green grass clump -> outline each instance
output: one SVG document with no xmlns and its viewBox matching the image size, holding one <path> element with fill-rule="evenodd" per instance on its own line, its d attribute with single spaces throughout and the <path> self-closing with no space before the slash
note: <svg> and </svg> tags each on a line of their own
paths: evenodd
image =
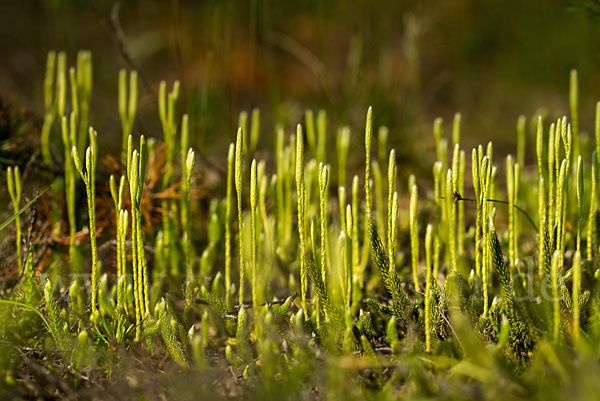
<svg viewBox="0 0 600 401">
<path fill-rule="evenodd" d="M 195 147 L 196 137 L 190 115 L 178 113 L 179 82 L 167 93 L 166 82 L 159 85 L 158 110 L 160 125 L 139 136 L 134 127 L 138 96 L 136 72 L 119 72 L 118 112 L 121 120 L 121 149 L 98 142 L 96 130 L 88 126 L 91 109 L 91 54 L 80 52 L 76 66 L 67 70 L 65 54 L 49 52 L 44 85 L 45 116 L 40 141 L 44 163 L 60 167 L 46 194 L 26 200 L 28 185 L 22 165 L 7 168 L 6 183 L 11 205 L 1 233 L 13 231 L 17 277 L 3 286 L 0 314 L 1 397 L 42 398 L 31 383 L 46 377 L 59 384 L 52 396 L 72 396 L 71 391 L 92 391 L 93 386 L 113 386 L 141 398 L 185 398 L 200 386 L 209 396 L 254 399 L 513 399 L 585 399 L 599 391 L 597 355 L 600 343 L 600 314 L 597 181 L 600 146 L 600 106 L 598 102 L 594 137 L 579 135 L 577 74 L 571 73 L 570 118 L 518 117 L 514 157 L 497 158 L 492 142 L 472 148 L 470 179 L 465 177 L 469 165 L 460 139 L 469 133 L 460 113 L 455 114 L 450 138 L 445 138 L 441 118 L 433 123 L 435 150 L 431 181 L 413 175 L 401 186 L 399 166 L 391 128 L 378 127 L 374 109 L 367 109 L 363 138 L 354 142 L 346 125 L 334 137 L 325 111 L 303 113 L 294 129 L 280 123 L 273 129 L 274 155 L 261 147 L 268 131 L 258 109 L 240 113 L 236 138 L 224 154 L 221 181 L 206 179 L 207 161 Z M 64 161 L 54 162 L 50 138 L 57 117 L 61 129 Z M 38 219 L 50 219 L 57 227 L 46 242 L 36 237 Z M 364 177 L 355 174 L 350 162 L 361 159 L 364 138 Z M 156 379 L 161 383 L 160 389 L 139 385 Z M 76 208 L 85 195 L 88 215 Z M 506 160 L 501 174 L 493 160 Z M 30 221 L 28 232 L 21 231 L 22 221 Z M 61 231 L 68 231 L 68 240 L 59 241 Z M 326 153 L 334 140 L 336 154 Z M 76 171 L 84 183 L 77 186 Z"/>
</svg>

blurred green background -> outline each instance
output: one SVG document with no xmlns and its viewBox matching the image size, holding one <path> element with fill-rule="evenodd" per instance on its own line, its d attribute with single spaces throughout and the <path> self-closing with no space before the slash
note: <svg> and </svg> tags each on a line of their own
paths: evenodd
<svg viewBox="0 0 600 401">
<path fill-rule="evenodd" d="M 49 49 L 66 50 L 71 65 L 78 49 L 91 49 L 95 67 L 91 122 L 98 130 L 101 145 L 118 152 L 121 134 L 117 110 L 117 75 L 120 68 L 137 68 L 141 77 L 140 110 L 134 131 L 162 138 L 157 115 L 156 95 L 159 81 L 181 79 L 183 96 L 178 110 L 190 113 L 195 146 L 208 158 L 223 165 L 227 143 L 233 141 L 239 110 L 260 107 L 263 118 L 260 145 L 266 158 L 272 142 L 274 123 L 283 122 L 290 133 L 306 108 L 325 108 L 329 117 L 329 149 L 334 149 L 334 135 L 340 125 L 351 125 L 354 141 L 361 142 L 367 105 L 374 105 L 376 124 L 390 127 L 390 145 L 399 150 L 399 164 L 420 167 L 428 174 L 433 154 L 432 122 L 437 115 L 444 118 L 447 134 L 455 111 L 463 113 L 463 143 L 468 147 L 494 139 L 500 152 L 514 152 L 516 119 L 521 113 L 531 118 L 542 106 L 552 116 L 568 112 L 568 80 L 571 67 L 579 70 L 581 131 L 590 131 L 595 101 L 600 97 L 600 24 L 585 11 L 566 1 L 519 0 L 359 1 L 338 0 L 266 1 L 130 0 L 126 1 L 26 0 L 1 2 L 0 8 L 0 96 L 13 106 L 30 111 L 42 121 L 42 85 L 46 54 Z M 357 166 L 362 162 L 362 152 L 356 152 L 350 162 Z"/>
</svg>

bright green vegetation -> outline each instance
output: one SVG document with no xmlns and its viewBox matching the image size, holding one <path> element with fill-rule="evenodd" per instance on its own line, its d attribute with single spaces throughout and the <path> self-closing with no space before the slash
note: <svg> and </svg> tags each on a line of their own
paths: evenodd
<svg viewBox="0 0 600 401">
<path fill-rule="evenodd" d="M 382 126 L 374 139 L 376 110 L 367 109 L 364 133 L 344 127 L 337 131 L 334 158 L 326 152 L 334 137 L 325 112 L 306 111 L 301 125 L 274 128 L 275 154 L 267 161 L 259 160 L 261 136 L 267 135 L 257 110 L 240 114 L 236 139 L 224 154 L 223 189 L 203 211 L 195 195 L 196 177 L 201 164 L 190 145 L 193 136 L 188 116 L 177 117 L 178 81 L 167 94 L 167 83 L 161 82 L 157 99 L 163 142 L 133 135 L 137 103 L 137 73 L 119 72 L 118 112 L 122 123 L 122 146 L 112 159 L 121 161 L 118 177 L 96 183 L 104 150 L 98 147 L 103 134 L 88 126 L 92 81 L 91 55 L 81 51 L 75 68 L 69 69 L 70 104 L 67 100 L 66 55 L 50 52 L 44 86 L 46 111 L 41 140 L 44 162 L 64 166 L 46 197 L 64 210 L 69 251 L 53 246 L 49 263 L 39 267 L 33 256 L 37 243 L 21 240 L 23 189 L 19 167 L 8 167 L 6 184 L 11 200 L 19 279 L 0 299 L 2 395 L 51 396 L 98 390 L 100 383 L 130 396 L 140 393 L 151 399 L 194 397 L 293 399 L 515 399 L 584 399 L 599 392 L 600 315 L 597 171 L 600 148 L 600 102 L 593 136 L 584 135 L 579 126 L 577 73 L 570 74 L 570 117 L 533 116 L 532 125 L 519 116 L 515 137 L 515 156 L 495 157 L 492 143 L 471 149 L 471 179 L 466 179 L 468 150 L 461 147 L 462 117 L 456 113 L 452 126 L 450 151 L 441 118 L 433 123 L 436 156 L 430 181 L 398 183 L 395 149 L 388 149 L 389 131 Z M 364 175 L 347 180 L 347 161 L 352 135 L 364 144 Z M 112 198 L 110 224 L 99 231 L 96 211 Z M 61 129 L 64 159 L 54 160 L 49 141 Z M 177 195 L 154 198 L 161 216 L 156 216 L 151 196 L 153 188 Z M 87 201 L 87 221 L 74 209 L 78 197 Z M 32 378 L 51 377 L 45 390 L 31 386 Z M 99 249 L 109 243 L 110 257 L 100 256 Z M 86 225 L 87 236 L 76 235 Z"/>
</svg>

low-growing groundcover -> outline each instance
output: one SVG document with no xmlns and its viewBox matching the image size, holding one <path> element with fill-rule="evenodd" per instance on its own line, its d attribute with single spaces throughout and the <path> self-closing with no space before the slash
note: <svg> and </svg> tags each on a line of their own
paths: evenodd
<svg viewBox="0 0 600 401">
<path fill-rule="evenodd" d="M 118 77 L 118 110 L 122 125 L 122 147 L 113 155 L 102 154 L 102 133 L 87 125 L 92 108 L 92 55 L 83 50 L 69 70 L 65 54 L 49 52 L 44 83 L 45 108 L 39 150 L 44 164 L 58 171 L 48 188 L 27 188 L 29 163 L 7 167 L 4 183 L 10 200 L 0 234 L 12 244 L 15 257 L 1 262 L 5 277 L 0 304 L 0 398 L 179 399 L 384 399 L 513 400 L 596 399 L 600 389 L 600 313 L 597 179 L 600 148 L 600 102 L 592 136 L 579 128 L 577 73 L 572 71 L 569 116 L 555 118 L 544 115 L 518 119 L 516 154 L 502 159 L 494 155 L 492 142 L 470 150 L 461 148 L 461 116 L 456 114 L 448 139 L 440 118 L 433 123 L 437 159 L 429 182 L 397 182 L 395 151 L 388 148 L 388 129 L 373 127 L 373 109 L 367 110 L 364 133 L 329 127 L 325 111 L 307 112 L 298 127 L 262 127 L 259 110 L 240 114 L 236 141 L 228 148 L 224 191 L 205 208 L 196 202 L 198 168 L 187 115 L 178 115 L 179 83 L 161 83 L 157 103 L 163 136 L 150 139 L 132 132 L 138 106 L 137 73 L 121 71 Z M 351 135 L 364 136 L 364 175 L 347 177 Z M 274 133 L 275 148 L 267 162 L 255 159 L 261 134 Z M 35 235 L 41 225 L 49 228 L 46 241 Z"/>
</svg>

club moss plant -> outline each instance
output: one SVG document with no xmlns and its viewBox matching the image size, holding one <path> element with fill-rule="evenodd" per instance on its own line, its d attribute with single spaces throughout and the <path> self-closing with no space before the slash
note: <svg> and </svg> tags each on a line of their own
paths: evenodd
<svg viewBox="0 0 600 401">
<path fill-rule="evenodd" d="M 231 308 L 231 274 L 232 244 L 231 232 L 233 200 L 233 184 L 235 163 L 235 144 L 231 143 L 229 147 L 227 159 L 227 180 L 226 201 L 225 224 L 225 302 L 228 308 Z"/>
<path fill-rule="evenodd" d="M 419 279 L 418 275 L 419 253 L 418 223 L 417 218 L 418 194 L 416 185 L 412 185 L 410 189 L 410 204 L 409 209 L 410 231 L 411 251 L 412 271 L 415 291 L 420 291 Z"/>
<path fill-rule="evenodd" d="M 257 225 L 257 212 L 258 190 L 257 165 L 256 160 L 253 159 L 250 172 L 250 201 L 251 223 L 251 273 L 252 303 L 258 310 L 259 300 L 258 282 L 257 249 L 258 234 Z"/>
<path fill-rule="evenodd" d="M 493 142 L 472 147 L 469 167 L 463 141 L 470 133 L 469 120 L 456 113 L 448 139 L 439 118 L 433 123 L 431 178 L 418 169 L 407 171 L 402 156 L 387 145 L 399 143 L 394 130 L 377 126 L 373 108 L 366 113 L 364 149 L 351 143 L 350 126 L 335 127 L 337 115 L 325 111 L 297 113 L 298 126 L 279 121 L 272 129 L 257 109 L 240 113 L 236 137 L 212 171 L 205 157 L 196 159 L 197 132 L 186 113 L 177 111 L 179 84 L 159 86 L 159 126 L 148 125 L 145 134 L 135 149 L 132 131 L 137 107 L 136 74 L 120 72 L 117 108 L 126 140 L 123 167 L 100 155 L 121 155 L 122 149 L 98 142 L 94 128 L 89 129 L 89 145 L 83 155 L 89 114 L 98 122 L 102 111 L 91 106 L 91 55 L 78 54 L 76 66 L 67 70 L 65 53 L 49 53 L 44 86 L 44 120 L 40 142 L 44 163 L 53 163 L 51 134 L 54 120 L 60 121 L 65 168 L 42 195 L 26 199 L 31 190 L 24 165 L 7 168 L 9 210 L 0 231 L 13 241 L 9 224 L 17 224 L 15 258 L 9 258 L 1 308 L 0 398 L 43 398 L 31 385 L 41 371 L 47 384 L 61 383 L 52 396 L 69 396 L 68 391 L 92 391 L 93 380 L 147 398 L 185 398 L 185 385 L 170 386 L 176 375 L 199 391 L 235 398 L 302 399 L 437 399 L 550 399 L 597 393 L 597 351 L 600 302 L 598 297 L 597 178 L 600 135 L 600 102 L 593 136 L 582 135 L 584 119 L 579 120 L 577 77 L 571 74 L 570 117 L 535 114 L 532 119 L 535 147 L 526 148 L 528 118 L 519 116 L 514 142 L 505 141 L 495 152 Z M 41 239 L 46 217 L 53 223 L 68 222 L 70 237 L 62 242 L 61 229 L 52 228 L 52 240 Z M 76 170 L 86 190 L 87 217 L 77 209 Z M 91 251 L 91 263 L 74 263 L 75 249 Z M 67 276 L 76 272 L 91 273 L 88 300 L 84 275 Z M 89 238 L 76 232 L 82 218 L 89 230 Z M 327 147 L 334 131 L 336 152 L 328 155 Z M 150 396 L 142 383 L 159 382 Z M 264 148 L 272 131 L 274 151 Z M 364 178 L 354 174 L 364 167 Z"/>
<path fill-rule="evenodd" d="M 63 93 L 59 94 L 58 77 L 62 72 L 64 65 L 59 65 L 59 69 L 58 73 L 54 73 L 57 69 L 57 55 L 55 51 L 49 51 L 47 55 L 46 64 L 44 84 L 44 120 L 41 132 L 40 143 L 41 141 L 41 149 L 44 162 L 47 164 L 51 164 L 51 155 L 49 143 L 51 130 L 56 115 L 57 109 L 58 97 L 65 94 Z M 60 58 L 64 61 L 64 56 Z"/>
<path fill-rule="evenodd" d="M 185 160 L 184 189 L 184 203 L 185 207 L 183 209 L 185 218 L 184 219 L 184 226 L 185 230 L 184 235 L 184 248 L 186 271 L 186 301 L 190 308 L 193 301 L 193 289 L 192 287 L 195 280 L 192 264 L 191 235 L 192 231 L 191 229 L 192 225 L 190 212 L 191 204 L 191 186 L 193 175 L 193 171 L 195 163 L 195 152 L 190 148 L 187 152 L 187 156 Z"/>
<path fill-rule="evenodd" d="M 431 320 L 430 315 L 431 315 L 433 275 L 432 256 L 432 248 L 433 228 L 432 224 L 428 224 L 426 229 L 425 244 L 426 255 L 425 272 L 425 276 L 426 282 L 425 286 L 424 317 L 425 321 L 424 325 L 425 331 L 425 342 L 426 352 L 431 352 Z"/>
<path fill-rule="evenodd" d="M 174 160 L 177 154 L 175 137 L 177 129 L 176 111 L 176 107 L 179 96 L 180 86 L 180 81 L 174 81 L 171 91 L 167 94 L 167 85 L 165 81 L 162 81 L 159 86 L 158 101 L 158 108 L 166 152 L 166 158 L 165 169 L 162 178 L 162 185 L 163 189 L 167 189 L 172 183 L 174 172 Z M 161 208 L 166 212 L 162 214 L 163 234 L 167 261 L 170 265 L 172 270 L 176 270 L 178 265 L 177 254 L 172 251 L 172 240 L 175 235 L 174 219 L 172 214 L 174 203 L 167 199 L 161 201 Z"/>
<path fill-rule="evenodd" d="M 134 301 L 136 320 L 136 339 L 138 342 L 141 338 L 142 322 L 150 312 L 149 303 L 149 290 L 147 274 L 147 264 L 144 246 L 142 228 L 141 203 L 144 183 L 147 158 L 145 146 L 145 139 L 143 135 L 140 138 L 139 150 L 133 150 L 133 137 L 130 135 L 128 139 L 128 152 L 127 172 L 130 192 L 131 208 L 131 224 L 133 280 Z"/>
<path fill-rule="evenodd" d="M 69 228 L 69 255 L 71 259 L 72 266 L 72 270 L 77 273 L 79 272 L 79 264 L 76 259 L 75 238 L 77 229 L 75 215 L 75 204 L 76 198 L 75 186 L 76 174 L 72 156 L 72 148 L 76 142 L 77 124 L 77 115 L 72 111 L 69 121 L 67 125 L 67 117 L 63 115 L 62 119 L 61 130 L 64 149 L 64 161 L 65 177 L 64 181 L 65 193 L 65 199 L 67 207 L 67 213 Z"/>
<path fill-rule="evenodd" d="M 117 309 L 120 310 L 125 308 L 124 299 L 124 295 L 127 287 L 126 274 L 127 259 L 126 256 L 126 244 L 128 221 L 128 212 L 123 209 L 123 202 L 125 191 L 125 176 L 121 176 L 117 190 L 116 180 L 112 174 L 110 177 L 110 191 L 114 203 L 117 228 L 117 276 L 119 281 L 117 291 L 118 295 L 117 300 Z"/>
<path fill-rule="evenodd" d="M 239 304 L 244 304 L 244 292 L 245 276 L 243 244 L 243 209 L 242 205 L 243 175 L 243 135 L 244 137 L 243 129 L 240 127 L 237 132 L 237 136 L 235 150 L 235 186 L 237 197 L 238 221 L 239 225 L 238 230 L 239 264 Z"/>
<path fill-rule="evenodd" d="M 100 273 L 100 269 L 98 265 L 98 258 L 96 240 L 96 195 L 95 182 L 97 158 L 97 133 L 91 126 L 89 130 L 90 145 L 86 150 L 84 164 L 83 164 L 76 146 L 72 146 L 72 155 L 74 164 L 82 179 L 85 185 L 87 198 L 89 222 L 89 229 L 92 264 L 91 283 L 91 301 L 92 315 L 95 318 L 97 311 L 96 299 L 97 295 L 97 283 Z"/>
<path fill-rule="evenodd" d="M 14 167 L 8 167 L 6 172 L 8 192 L 12 202 L 14 214 L 18 214 L 20 207 L 22 192 L 22 186 L 20 170 L 18 166 Z M 20 218 L 18 215 L 15 219 L 16 232 L 15 237 L 15 247 L 17 255 L 17 262 L 19 267 L 23 266 L 21 242 L 21 225 Z"/>
<path fill-rule="evenodd" d="M 129 71 L 129 83 L 128 80 L 127 71 L 123 69 L 119 70 L 118 89 L 118 107 L 122 130 L 121 165 L 125 166 L 127 162 L 127 141 L 129 136 L 132 132 L 134 122 L 137 110 L 138 94 L 138 79 L 136 71 Z"/>
<path fill-rule="evenodd" d="M 308 319 L 307 298 L 307 289 L 306 257 L 307 249 L 305 225 L 306 194 L 304 172 L 304 138 L 301 125 L 298 124 L 296 134 L 296 157 L 295 161 L 296 167 L 296 175 L 297 209 L 298 232 L 299 236 L 300 254 L 300 283 L 302 306 L 305 319 Z"/>
</svg>

